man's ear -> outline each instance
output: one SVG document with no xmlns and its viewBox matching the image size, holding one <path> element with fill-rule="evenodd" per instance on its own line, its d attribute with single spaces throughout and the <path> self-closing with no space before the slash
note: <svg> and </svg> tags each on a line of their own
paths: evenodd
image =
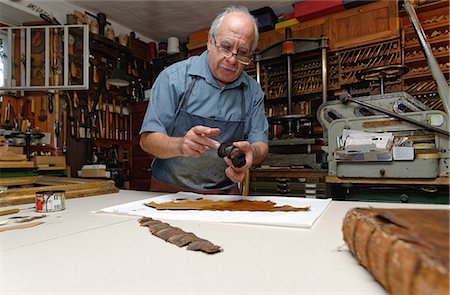
<svg viewBox="0 0 450 295">
<path fill-rule="evenodd" d="M 208 35 L 207 48 L 208 53 L 210 49 L 210 45 L 211 46 L 215 45 L 213 43 L 213 39 L 209 36 Z"/>
</svg>

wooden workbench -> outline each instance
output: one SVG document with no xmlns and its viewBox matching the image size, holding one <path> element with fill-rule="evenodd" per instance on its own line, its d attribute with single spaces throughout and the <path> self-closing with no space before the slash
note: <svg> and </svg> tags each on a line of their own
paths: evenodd
<svg viewBox="0 0 450 295">
<path fill-rule="evenodd" d="M 66 210 L 48 214 L 44 224 L 32 228 L 0 232 L 1 266 L 0 294 L 27 294 L 38 293 L 69 294 L 270 294 L 385 294 L 384 290 L 363 267 L 359 265 L 347 249 L 339 250 L 344 244 L 341 229 L 343 218 L 350 208 L 367 206 L 391 208 L 449 208 L 441 205 L 425 205 L 366 203 L 333 201 L 311 229 L 302 229 L 278 227 L 191 221 L 166 221 L 173 225 L 207 239 L 223 248 L 223 252 L 213 255 L 190 251 L 177 247 L 151 235 L 146 228 L 140 227 L 136 217 L 92 213 L 102 208 L 147 198 L 158 194 L 133 191 L 120 191 L 120 193 L 66 200 Z M 30 204 L 18 206 L 24 210 L 15 215 L 35 215 Z"/>
</svg>

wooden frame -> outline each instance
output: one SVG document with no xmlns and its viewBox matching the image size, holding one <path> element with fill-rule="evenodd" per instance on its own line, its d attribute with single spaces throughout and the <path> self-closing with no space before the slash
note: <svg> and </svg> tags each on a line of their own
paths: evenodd
<svg viewBox="0 0 450 295">
<path fill-rule="evenodd" d="M 39 191 L 43 191 L 64 190 L 66 199 L 105 194 L 116 193 L 120 190 L 115 186 L 114 181 L 109 180 L 73 178 L 46 176 L 30 176 L 32 177 L 10 178 L 0 178 L 0 186 L 10 185 L 29 185 L 33 187 L 19 188 L 13 188 L 6 190 L 0 192 L 0 207 L 22 204 L 33 203 L 35 202 L 35 194 Z"/>
</svg>

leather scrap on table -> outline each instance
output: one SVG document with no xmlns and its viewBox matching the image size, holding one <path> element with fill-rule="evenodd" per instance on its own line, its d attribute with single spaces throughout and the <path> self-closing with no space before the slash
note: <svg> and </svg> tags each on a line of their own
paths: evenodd
<svg viewBox="0 0 450 295">
<path fill-rule="evenodd" d="M 186 232 L 181 229 L 177 227 L 174 227 L 167 223 L 147 217 L 144 217 L 138 220 L 141 226 L 148 227 L 151 234 L 156 236 L 170 243 L 174 244 L 179 247 L 187 246 L 187 250 L 197 251 L 201 251 L 208 254 L 215 254 L 224 250 L 219 246 L 215 245 L 209 241 L 198 237 L 194 234 L 190 232 Z"/>
<path fill-rule="evenodd" d="M 41 221 L 36 221 L 34 222 L 24 223 L 16 225 L 8 226 L 4 226 L 0 227 L 0 232 L 11 230 L 20 229 L 28 228 L 36 226 L 45 223 Z"/>
<path fill-rule="evenodd" d="M 236 200 L 232 201 L 216 200 L 218 201 L 200 198 L 199 198 L 194 200 L 182 199 L 178 199 L 174 201 L 162 203 L 157 203 L 153 202 L 145 203 L 146 206 L 154 208 L 158 210 L 201 210 L 224 211 L 241 211 L 276 212 L 305 211 L 309 211 L 311 207 L 295 207 L 288 205 L 276 206 L 276 203 L 269 200 L 265 201 L 249 200 Z"/>
</svg>

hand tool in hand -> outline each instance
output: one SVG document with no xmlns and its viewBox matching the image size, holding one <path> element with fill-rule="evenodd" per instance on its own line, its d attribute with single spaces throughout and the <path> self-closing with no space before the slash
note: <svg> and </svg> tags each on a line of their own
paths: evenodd
<svg viewBox="0 0 450 295">
<path fill-rule="evenodd" d="M 233 144 L 229 142 L 227 142 L 221 144 L 218 150 L 218 154 L 220 158 L 228 157 L 232 162 L 235 167 L 238 168 L 245 166 L 246 162 L 245 157 L 245 153 L 241 150 L 233 146 Z"/>
</svg>

